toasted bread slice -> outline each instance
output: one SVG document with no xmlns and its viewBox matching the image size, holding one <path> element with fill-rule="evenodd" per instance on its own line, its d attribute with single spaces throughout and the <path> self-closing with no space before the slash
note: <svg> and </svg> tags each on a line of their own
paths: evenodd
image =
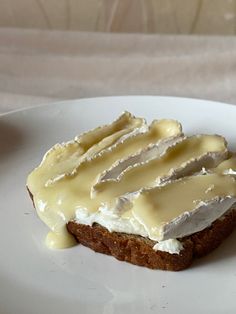
<svg viewBox="0 0 236 314">
<path fill-rule="evenodd" d="M 222 217 L 214 222 L 211 226 L 201 231 L 178 240 L 183 244 L 183 250 L 178 254 L 171 254 L 167 252 L 160 251 L 156 251 L 152 248 L 156 243 L 148 238 L 144 238 L 140 236 L 114 232 L 110 232 L 105 228 L 98 224 L 93 224 L 93 226 L 84 225 L 74 221 L 68 222 L 67 227 L 68 231 L 74 236 L 79 243 L 90 248 L 96 252 L 111 255 L 119 260 L 128 262 L 137 265 L 147 267 L 153 269 L 160 269 L 164 270 L 177 271 L 185 269 L 190 266 L 194 259 L 208 254 L 220 245 L 223 240 L 231 233 L 236 226 L 236 209 L 232 209 Z"/>
<path fill-rule="evenodd" d="M 159 251 L 155 251 L 153 248 L 155 241 L 140 236 L 108 231 L 107 229 L 96 223 L 92 226 L 81 224 L 75 221 L 69 221 L 67 224 L 67 231 L 74 236 L 78 243 L 90 248 L 96 252 L 114 256 L 116 259 L 152 269 L 157 269 L 175 271 L 179 271 L 188 268 L 195 258 L 199 258 L 208 254 L 220 245 L 233 231 L 236 227 L 236 209 L 231 209 L 230 211 L 207 228 L 201 231 L 177 240 L 179 240 L 183 245 L 184 249 L 178 254 L 171 254 L 167 252 Z M 32 193 L 28 190 L 29 194 L 34 204 Z"/>
</svg>

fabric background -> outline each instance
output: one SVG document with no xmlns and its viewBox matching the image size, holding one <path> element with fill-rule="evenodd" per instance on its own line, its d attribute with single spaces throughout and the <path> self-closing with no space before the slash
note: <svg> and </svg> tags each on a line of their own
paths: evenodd
<svg viewBox="0 0 236 314">
<path fill-rule="evenodd" d="M 101 33 L 70 31 L 31 30 L 8 28 L 0 28 L 0 113 L 5 113 L 15 109 L 24 108 L 59 100 L 111 95 L 161 95 L 190 97 L 222 101 L 236 104 L 236 37 L 209 36 L 122 34 Z"/>
</svg>

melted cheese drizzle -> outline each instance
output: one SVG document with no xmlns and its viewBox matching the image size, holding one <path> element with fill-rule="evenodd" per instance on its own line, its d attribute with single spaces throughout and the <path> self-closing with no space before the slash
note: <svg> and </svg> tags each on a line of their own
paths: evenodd
<svg viewBox="0 0 236 314">
<path fill-rule="evenodd" d="M 153 122 L 147 132 L 136 134 L 135 136 L 125 137 L 121 142 L 120 129 L 127 127 L 130 132 L 142 124 L 140 119 L 130 118 L 128 123 L 123 124 L 119 129 L 110 127 L 109 132 L 100 130 L 101 136 L 98 136 L 96 131 L 93 139 L 93 132 L 85 135 L 86 141 L 82 136 L 76 143 L 72 142 L 65 145 L 58 145 L 48 152 L 39 167 L 34 170 L 29 176 L 27 181 L 27 185 L 34 198 L 34 203 L 40 218 L 48 225 L 51 230 L 48 234 L 46 240 L 46 244 L 52 248 L 64 248 L 72 245 L 76 242 L 73 237 L 69 235 L 66 229 L 66 223 L 75 217 L 75 211 L 79 208 L 83 207 L 95 212 L 99 205 L 99 199 L 90 199 L 90 190 L 98 175 L 118 160 L 129 156 L 146 147 L 147 145 L 156 143 L 165 138 L 175 136 L 180 136 L 182 133 L 180 123 L 170 120 L 162 120 Z M 82 158 L 91 148 L 98 153 Z M 112 145 L 108 147 L 100 143 L 107 142 L 107 138 Z"/>
</svg>

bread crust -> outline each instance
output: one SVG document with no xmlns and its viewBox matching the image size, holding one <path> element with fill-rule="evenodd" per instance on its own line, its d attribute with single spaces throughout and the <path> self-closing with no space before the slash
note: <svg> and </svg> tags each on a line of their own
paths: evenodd
<svg viewBox="0 0 236 314">
<path fill-rule="evenodd" d="M 183 245 L 184 249 L 178 254 L 171 254 L 167 252 L 155 251 L 153 249 L 155 242 L 149 239 L 140 236 L 114 232 L 110 232 L 105 228 L 98 224 L 93 224 L 93 226 L 84 225 L 74 221 L 68 222 L 67 227 L 68 231 L 75 237 L 77 241 L 83 245 L 88 247 L 97 252 L 114 256 L 117 260 L 125 261 L 136 265 L 143 266 L 153 269 L 160 269 L 164 270 L 177 271 L 185 269 L 189 267 L 195 258 L 201 257 L 208 254 L 221 244 L 221 243 L 233 230 L 236 226 L 236 210 L 232 210 L 222 218 L 217 220 L 209 227 L 192 235 L 179 239 Z"/>
<path fill-rule="evenodd" d="M 231 209 L 224 217 L 217 220 L 209 227 L 201 231 L 178 240 L 183 244 L 184 249 L 178 254 L 171 254 L 167 252 L 155 251 L 153 249 L 155 242 L 149 239 L 140 236 L 114 232 L 110 232 L 105 228 L 98 224 L 93 224 L 93 226 L 84 225 L 74 221 L 69 221 L 67 224 L 67 229 L 69 233 L 73 235 L 78 242 L 83 245 L 90 248 L 96 252 L 114 256 L 116 259 L 152 269 L 157 269 L 173 271 L 179 271 L 188 268 L 192 263 L 194 259 L 207 255 L 221 244 L 232 232 L 236 227 L 236 209 Z M 34 206 L 33 194 L 27 189 Z"/>
</svg>

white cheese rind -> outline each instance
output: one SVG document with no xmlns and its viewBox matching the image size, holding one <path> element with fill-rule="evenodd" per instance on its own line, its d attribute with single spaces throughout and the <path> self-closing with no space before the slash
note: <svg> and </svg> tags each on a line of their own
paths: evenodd
<svg viewBox="0 0 236 314">
<path fill-rule="evenodd" d="M 181 136 L 164 141 L 160 141 L 159 143 L 150 145 L 145 149 L 141 151 L 137 154 L 131 156 L 127 159 L 119 161 L 116 163 L 109 169 L 105 171 L 100 175 L 91 188 L 91 197 L 94 198 L 105 186 L 111 182 L 115 183 L 119 183 L 126 174 L 132 169 L 141 167 L 146 164 L 154 160 L 158 160 L 157 161 L 167 154 L 168 154 L 168 151 L 179 146 L 177 145 L 183 143 L 187 140 L 193 138 L 200 138 L 205 135 L 197 135 L 190 137 L 185 137 Z M 161 176 L 157 176 L 151 187 L 155 187 L 167 181 L 177 179 L 184 176 L 190 175 L 197 172 L 201 171 L 203 167 L 206 168 L 212 168 L 216 167 L 220 163 L 227 158 L 228 152 L 225 141 L 225 148 L 219 151 L 210 151 L 203 154 L 195 158 L 191 158 L 186 161 L 176 168 L 172 168 L 165 174 Z M 223 139 L 223 138 L 219 136 L 215 136 Z M 143 188 L 147 188 L 144 185 Z"/>
<path fill-rule="evenodd" d="M 122 210 L 124 208 L 132 206 L 132 202 L 134 198 L 138 196 L 142 191 L 150 189 L 167 184 L 175 180 L 186 176 L 194 173 L 199 174 L 203 174 L 203 175 L 208 173 L 203 166 L 213 167 L 219 164 L 224 159 L 228 152 L 225 151 L 223 152 L 206 153 L 198 158 L 192 159 L 183 164 L 179 168 L 175 169 L 172 168 L 169 173 L 162 177 L 158 177 L 153 185 L 149 188 L 145 187 L 137 191 L 130 193 L 125 194 L 117 198 L 116 202 L 116 206 L 114 210 Z M 96 191 L 92 187 L 91 192 L 91 197 L 96 197 Z"/>
<path fill-rule="evenodd" d="M 193 210 L 182 214 L 163 226 L 162 231 L 162 236 L 159 240 L 163 241 L 172 238 L 181 238 L 203 230 L 212 224 L 216 220 L 225 214 L 236 202 L 236 198 L 229 196 L 228 197 L 222 198 L 219 197 L 215 199 L 208 202 L 202 202 Z"/>
<path fill-rule="evenodd" d="M 122 136 L 118 139 L 111 145 L 107 147 L 99 147 L 101 143 L 99 143 L 94 146 L 85 153 L 82 155 L 77 155 L 76 162 L 70 170 L 62 174 L 60 174 L 54 177 L 49 179 L 45 184 L 45 186 L 49 186 L 62 179 L 66 177 L 72 176 L 76 174 L 78 172 L 78 168 L 84 163 L 88 162 L 106 153 L 111 152 L 119 145 L 124 142 L 130 138 L 134 138 L 140 134 L 144 133 L 148 131 L 148 126 L 144 125 L 139 128 L 136 128 L 129 132 L 129 133 Z M 77 142 L 72 142 L 75 143 Z"/>
<path fill-rule="evenodd" d="M 99 176 L 97 181 L 92 189 L 95 190 L 96 188 L 96 184 L 106 181 L 111 181 L 115 180 L 119 181 L 120 177 L 130 168 L 140 165 L 149 161 L 155 158 L 157 158 L 164 154 L 169 147 L 174 145 L 182 140 L 184 136 L 180 135 L 176 136 L 159 140 L 157 143 L 150 145 L 137 153 L 128 157 L 129 158 L 119 160 L 114 164 L 113 164 L 111 168 L 106 170 Z"/>
<path fill-rule="evenodd" d="M 85 145 L 91 147 L 105 138 L 108 137 L 114 133 L 114 128 L 120 124 L 125 123 L 129 124 L 136 121 L 140 126 L 141 127 L 146 124 L 146 120 L 142 118 L 138 118 L 133 115 L 129 112 L 128 111 L 124 111 L 119 117 L 112 122 L 111 123 L 96 127 L 88 131 L 86 131 L 78 136 L 76 136 L 74 140 L 82 147 Z M 89 143 L 89 137 L 93 138 L 91 139 L 96 139 L 96 143 Z"/>
<path fill-rule="evenodd" d="M 71 140 L 60 144 L 56 144 L 44 154 L 43 158 L 39 166 L 35 170 L 45 167 L 48 167 L 48 173 L 51 173 L 51 177 L 45 181 L 45 187 L 49 186 L 67 176 L 71 175 L 80 164 L 87 160 L 91 160 L 98 154 L 107 149 L 111 149 L 128 138 L 148 131 L 148 126 L 145 119 L 135 117 L 128 112 L 123 112 L 120 117 L 111 123 L 93 129 L 85 132 Z M 124 128 L 120 127 L 123 122 Z"/>
</svg>

